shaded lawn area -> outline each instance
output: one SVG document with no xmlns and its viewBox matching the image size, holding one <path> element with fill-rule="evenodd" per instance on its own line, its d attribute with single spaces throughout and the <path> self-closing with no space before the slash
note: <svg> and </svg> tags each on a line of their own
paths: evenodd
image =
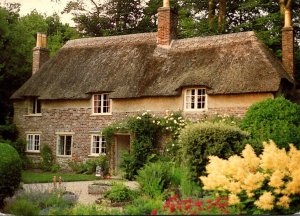
<svg viewBox="0 0 300 216">
<path fill-rule="evenodd" d="M 38 173 L 30 171 L 24 170 L 22 172 L 22 182 L 25 183 L 49 183 L 53 181 L 53 176 L 56 176 L 58 181 L 58 177 L 61 176 L 63 181 L 63 182 L 78 181 L 90 181 L 99 179 L 99 176 L 98 178 L 94 175 L 82 174 L 78 174 L 58 173 L 54 173 L 44 172 Z"/>
</svg>

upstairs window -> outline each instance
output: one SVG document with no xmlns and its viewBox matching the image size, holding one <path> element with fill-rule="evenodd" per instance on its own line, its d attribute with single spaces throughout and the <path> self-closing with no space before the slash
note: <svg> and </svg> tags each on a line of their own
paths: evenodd
<svg viewBox="0 0 300 216">
<path fill-rule="evenodd" d="M 207 106 L 207 98 L 206 89 L 204 88 L 196 88 L 194 89 L 187 89 L 185 92 L 185 110 L 205 110 Z"/>
<path fill-rule="evenodd" d="M 26 141 L 27 139 L 27 149 L 26 147 L 27 152 L 40 152 L 40 134 L 27 134 Z"/>
<path fill-rule="evenodd" d="M 107 154 L 106 153 L 106 142 L 103 136 L 99 135 L 92 135 L 91 151 L 91 155 Z"/>
<path fill-rule="evenodd" d="M 31 99 L 30 100 L 28 109 L 28 113 L 31 114 L 40 114 L 41 112 L 41 102 L 40 100 L 36 98 L 33 98 Z"/>
<path fill-rule="evenodd" d="M 58 137 L 57 154 L 59 156 L 71 156 L 72 152 L 72 141 L 73 143 L 72 138 L 73 138 L 72 135 L 59 135 Z"/>
<path fill-rule="evenodd" d="M 93 113 L 96 114 L 110 114 L 111 112 L 111 100 L 109 98 L 109 94 L 95 94 L 97 95 L 93 95 Z"/>
</svg>

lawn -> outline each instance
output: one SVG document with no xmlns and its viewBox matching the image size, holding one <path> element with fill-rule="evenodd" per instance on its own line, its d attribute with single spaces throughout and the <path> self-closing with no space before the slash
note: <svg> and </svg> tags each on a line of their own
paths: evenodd
<svg viewBox="0 0 300 216">
<path fill-rule="evenodd" d="M 27 183 L 47 183 L 52 182 L 53 176 L 57 176 L 57 180 L 59 176 L 61 176 L 63 181 L 65 182 L 78 181 L 84 181 L 95 180 L 97 179 L 95 175 L 79 174 L 58 173 L 52 173 L 46 172 L 38 173 L 30 171 L 22 171 L 22 182 Z"/>
</svg>

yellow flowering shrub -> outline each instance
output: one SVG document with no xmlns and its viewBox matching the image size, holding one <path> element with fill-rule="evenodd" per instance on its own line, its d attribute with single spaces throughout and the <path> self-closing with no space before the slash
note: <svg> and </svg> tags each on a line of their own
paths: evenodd
<svg viewBox="0 0 300 216">
<path fill-rule="evenodd" d="M 250 145 L 246 145 L 240 156 L 236 155 L 232 156 L 227 160 L 212 156 L 209 157 L 209 164 L 206 166 L 207 176 L 201 176 L 200 178 L 204 186 L 203 189 L 208 190 L 227 192 L 229 200 L 229 204 L 234 205 L 247 206 L 247 208 L 251 208 L 263 211 L 281 211 L 285 213 L 288 210 L 300 210 L 300 151 L 296 149 L 293 145 L 290 145 L 290 149 L 288 152 L 284 149 L 279 149 L 273 141 L 269 142 L 264 142 L 264 149 L 261 155 L 257 156 Z"/>
</svg>

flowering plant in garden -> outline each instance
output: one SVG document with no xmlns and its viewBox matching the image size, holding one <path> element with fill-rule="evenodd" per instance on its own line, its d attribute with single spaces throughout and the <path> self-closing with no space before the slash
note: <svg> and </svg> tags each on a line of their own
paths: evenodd
<svg viewBox="0 0 300 216">
<path fill-rule="evenodd" d="M 157 215 L 155 214 L 166 215 L 189 215 L 210 214 L 227 214 L 231 213 L 229 210 L 228 202 L 228 198 L 226 197 L 218 197 L 215 199 L 209 199 L 193 200 L 192 198 L 180 200 L 178 196 L 179 195 L 175 195 L 171 197 L 164 203 L 163 208 L 158 210 L 156 209 L 152 210 L 151 215 Z"/>
<path fill-rule="evenodd" d="M 221 159 L 215 156 L 210 156 L 210 161 L 206 168 L 208 176 L 199 177 L 204 185 L 203 189 L 208 190 L 220 191 L 228 194 L 229 200 L 229 204 L 239 206 L 242 212 L 244 210 L 253 211 L 250 213 L 278 213 L 285 214 L 294 212 L 300 209 L 299 197 L 300 193 L 300 152 L 292 144 L 288 153 L 285 149 L 279 149 L 273 141 L 264 144 L 264 148 L 263 153 L 259 156 L 255 155 L 253 148 L 248 144 L 243 151 L 241 156 L 234 155 L 227 160 Z"/>
</svg>

